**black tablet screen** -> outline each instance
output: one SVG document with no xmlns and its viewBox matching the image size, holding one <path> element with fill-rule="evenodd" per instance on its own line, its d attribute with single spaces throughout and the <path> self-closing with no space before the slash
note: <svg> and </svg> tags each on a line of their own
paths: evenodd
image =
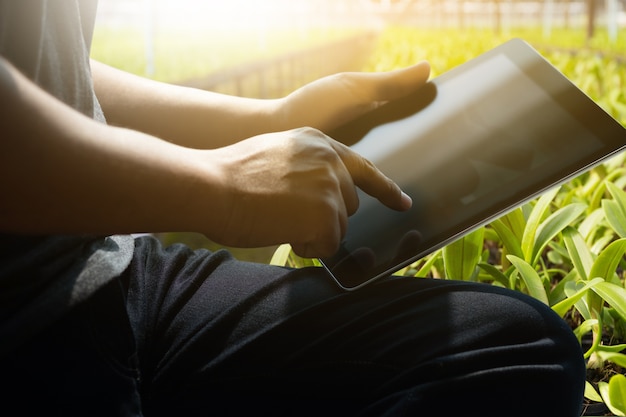
<svg viewBox="0 0 626 417">
<path fill-rule="evenodd" d="M 431 81 L 422 91 L 397 103 L 390 104 L 389 108 L 336 132 L 336 136 L 362 135 L 352 148 L 372 161 L 387 175 L 398 183 L 413 199 L 413 207 L 407 212 L 395 212 L 360 191 L 360 209 L 350 218 L 347 232 L 337 255 L 321 261 L 344 288 L 355 288 L 372 279 L 387 275 L 526 201 L 530 198 L 596 163 L 622 147 L 626 141 L 626 131 L 523 42 L 514 40 Z"/>
</svg>

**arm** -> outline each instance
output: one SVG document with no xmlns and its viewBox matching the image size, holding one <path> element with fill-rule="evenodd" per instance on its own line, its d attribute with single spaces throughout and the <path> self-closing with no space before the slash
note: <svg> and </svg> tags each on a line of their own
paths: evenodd
<svg viewBox="0 0 626 417">
<path fill-rule="evenodd" d="M 193 153 L 189 150 L 135 131 L 110 127 L 96 122 L 75 111 L 46 93 L 27 79 L 6 61 L 0 58 L 0 131 L 0 193 L 3 197 L 0 206 L 0 230 L 17 233 L 98 233 L 107 234 L 136 231 L 186 229 L 180 211 L 189 201 L 189 184 L 197 184 L 199 175 Z M 204 186 L 218 199 L 215 173 L 203 172 Z"/>
<path fill-rule="evenodd" d="M 229 145 L 242 139 L 273 131 L 282 130 L 273 125 L 278 102 L 274 100 L 264 100 L 236 97 L 154 81 L 131 74 L 92 60 L 92 71 L 96 93 L 109 124 L 125 127 L 151 134 L 182 146 L 207 149 Z"/>
<path fill-rule="evenodd" d="M 245 138 L 265 133 L 292 129 L 307 126 L 324 131 L 329 131 L 386 102 L 407 95 L 421 87 L 427 80 L 430 70 L 426 61 L 397 71 L 377 73 L 341 73 L 322 78 L 298 89 L 284 98 L 271 100 L 263 100 L 231 96 L 161 83 L 132 75 L 92 60 L 92 69 L 97 94 L 109 123 L 146 132 L 184 146 L 199 148 L 216 148 L 234 143 Z"/>
<path fill-rule="evenodd" d="M 392 208 L 403 210 L 410 206 L 410 201 L 396 185 L 365 160 L 343 145 L 312 129 L 302 129 L 253 137 L 216 150 L 197 150 L 176 145 L 137 131 L 100 124 L 73 110 L 38 88 L 0 57 L 0 131 L 3 135 L 0 144 L 0 230 L 12 233 L 47 233 L 106 234 L 147 231 L 198 231 L 223 244 L 234 246 L 261 246 L 289 242 L 301 256 L 322 256 L 334 253 L 345 230 L 347 218 L 358 207 L 355 186 L 360 187 Z"/>
</svg>

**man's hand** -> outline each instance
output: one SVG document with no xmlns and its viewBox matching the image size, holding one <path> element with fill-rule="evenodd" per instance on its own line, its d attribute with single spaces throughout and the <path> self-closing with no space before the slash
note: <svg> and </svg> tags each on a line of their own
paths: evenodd
<svg viewBox="0 0 626 417">
<path fill-rule="evenodd" d="M 346 230 L 348 217 L 356 211 L 359 205 L 355 187 L 359 187 L 391 208 L 406 211 L 411 205 L 411 201 L 394 182 L 385 176 L 372 164 L 345 146 L 329 138 L 316 129 L 305 128 L 280 133 L 257 136 L 228 147 L 209 152 L 213 169 L 217 166 L 223 187 L 221 213 L 214 213 L 223 219 L 220 230 L 208 236 L 225 245 L 254 247 L 287 242 L 292 244 L 294 251 L 303 257 L 329 256 L 334 254 Z"/>
<path fill-rule="evenodd" d="M 310 126 L 323 131 L 328 132 L 385 103 L 405 96 L 414 92 L 425 84 L 429 77 L 430 67 L 427 62 L 421 62 L 413 66 L 393 71 L 372 73 L 356 72 L 340 73 L 325 77 L 306 85 L 280 100 L 277 112 L 279 123 L 283 130 L 305 126 Z"/>
<path fill-rule="evenodd" d="M 166 84 L 138 77 L 93 61 L 92 70 L 97 95 L 110 124 L 125 127 L 147 133 L 186 147 L 205 149 L 222 147 L 256 135 L 308 126 L 327 132 L 386 102 L 411 94 L 425 83 L 429 75 L 430 68 L 426 61 L 397 71 L 370 73 L 340 73 L 322 78 L 302 87 L 282 99 L 265 100 L 237 97 Z"/>
</svg>

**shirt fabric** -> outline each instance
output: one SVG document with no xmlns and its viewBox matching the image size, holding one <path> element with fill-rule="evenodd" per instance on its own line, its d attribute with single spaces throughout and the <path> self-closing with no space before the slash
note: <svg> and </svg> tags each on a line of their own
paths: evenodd
<svg viewBox="0 0 626 417">
<path fill-rule="evenodd" d="M 10 351 L 61 317 L 72 308 L 91 297 L 97 290 L 123 272 L 132 258 L 134 243 L 132 236 L 25 236 L 0 233 L 0 354 Z M 32 0 L 26 1 L 0 0 L 0 54 L 37 85 L 61 101 L 86 115 L 104 123 L 105 118 L 95 95 L 90 71 L 89 54 L 98 0 Z M 19 138 L 0 138 L 0 140 L 19 140 Z M 41 211 L 45 216 L 45 207 Z"/>
</svg>

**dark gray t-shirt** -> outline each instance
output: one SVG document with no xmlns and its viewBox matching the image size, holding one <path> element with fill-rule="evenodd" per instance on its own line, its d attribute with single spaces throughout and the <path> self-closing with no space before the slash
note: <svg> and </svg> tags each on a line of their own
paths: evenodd
<svg viewBox="0 0 626 417">
<path fill-rule="evenodd" d="M 0 233 L 0 354 L 15 348 L 79 303 L 89 298 L 96 290 L 122 273 L 132 258 L 134 243 L 132 236 L 99 237 L 95 236 L 20 236 Z M 40 87 L 76 110 L 104 123 L 105 119 L 94 92 L 89 63 L 89 53 L 98 0 L 0 0 L 0 54 Z M 16 140 L 20 139 L 0 136 L 0 140 Z M 45 217 L 45 207 L 41 207 L 41 215 Z M 15 198 L 10 195 L 1 198 Z"/>
</svg>

